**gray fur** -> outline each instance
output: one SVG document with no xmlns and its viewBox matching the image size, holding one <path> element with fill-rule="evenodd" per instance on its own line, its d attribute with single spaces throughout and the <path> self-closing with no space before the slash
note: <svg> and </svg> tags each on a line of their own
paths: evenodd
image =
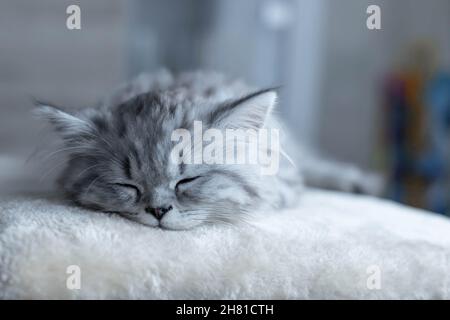
<svg viewBox="0 0 450 320">
<path fill-rule="evenodd" d="M 199 120 L 211 127 L 224 129 L 231 127 L 240 128 L 281 127 L 271 113 L 272 105 L 263 105 L 258 108 L 251 109 L 244 103 L 256 96 L 267 94 L 270 90 L 257 91 L 241 82 L 232 81 L 217 73 L 186 73 L 176 76 L 166 72 L 161 72 L 154 75 L 146 75 L 121 88 L 98 108 L 89 108 L 70 114 L 58 108 L 46 105 L 38 108 L 38 113 L 50 121 L 63 142 L 61 149 L 67 158 L 67 165 L 58 180 L 67 197 L 79 205 L 97 210 L 119 213 L 126 217 L 150 226 L 158 226 L 168 229 L 187 229 L 203 224 L 220 222 L 231 223 L 245 220 L 252 211 L 268 209 L 277 209 L 291 205 L 297 197 L 302 185 L 302 174 L 284 159 L 281 163 L 279 174 L 275 176 L 261 176 L 254 165 L 220 165 L 194 164 L 176 165 L 170 161 L 169 156 L 174 144 L 170 139 L 173 130 L 179 128 L 192 130 L 193 120 Z M 159 222 L 146 208 L 169 207 L 173 207 Z M 301 172 L 305 167 L 299 166 Z"/>
</svg>

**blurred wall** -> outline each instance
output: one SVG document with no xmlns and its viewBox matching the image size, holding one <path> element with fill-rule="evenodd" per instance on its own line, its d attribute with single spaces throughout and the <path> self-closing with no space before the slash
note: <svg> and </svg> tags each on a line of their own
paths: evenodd
<svg viewBox="0 0 450 320">
<path fill-rule="evenodd" d="M 45 100 L 71 107 L 89 106 L 106 94 L 123 79 L 126 68 L 125 34 L 127 19 L 126 3 L 120 0 L 72 1 L 41 0 L 37 1 L 23 0 L 1 0 L 0 6 L 0 153 L 22 147 L 33 140 L 27 132 L 32 123 L 24 121 L 27 114 L 25 111 L 31 109 L 31 97 Z M 81 30 L 67 30 L 66 25 L 66 8 L 71 4 L 79 4 L 81 8 Z"/>
</svg>

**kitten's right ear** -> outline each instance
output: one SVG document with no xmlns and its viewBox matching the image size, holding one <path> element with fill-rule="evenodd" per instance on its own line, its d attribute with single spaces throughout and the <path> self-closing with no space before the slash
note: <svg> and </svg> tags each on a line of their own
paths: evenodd
<svg viewBox="0 0 450 320">
<path fill-rule="evenodd" d="M 264 126 L 267 119 L 271 113 L 276 103 L 277 95 L 275 89 L 270 88 L 255 92 L 236 100 L 222 104 L 211 113 L 210 112 L 208 120 L 213 126 L 235 128 L 256 128 L 258 129 Z"/>
<path fill-rule="evenodd" d="M 38 118 L 48 121 L 59 134 L 64 138 L 68 138 L 88 133 L 92 131 L 92 126 L 89 121 L 80 118 L 67 112 L 62 110 L 59 108 L 45 103 L 35 102 L 36 106 L 32 113 Z"/>
</svg>

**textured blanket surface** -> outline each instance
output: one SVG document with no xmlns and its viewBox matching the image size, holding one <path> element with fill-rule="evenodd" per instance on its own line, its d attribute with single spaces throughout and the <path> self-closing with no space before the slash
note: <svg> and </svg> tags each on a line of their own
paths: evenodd
<svg viewBox="0 0 450 320">
<path fill-rule="evenodd" d="M 235 299 L 240 298 L 283 299 L 287 298 L 316 299 L 355 298 L 359 299 L 400 298 L 449 298 L 450 220 L 433 214 L 373 198 L 318 191 L 305 191 L 297 208 L 280 212 L 261 213 L 250 224 L 237 227 L 217 226 L 179 232 L 154 229 L 128 221 L 118 216 L 87 211 L 65 204 L 59 200 L 39 197 L 3 197 L 0 201 L 0 298 L 44 298 L 83 299 L 98 298 L 181 299 L 188 298 Z M 80 289 L 67 288 L 68 266 L 79 266 Z"/>
</svg>

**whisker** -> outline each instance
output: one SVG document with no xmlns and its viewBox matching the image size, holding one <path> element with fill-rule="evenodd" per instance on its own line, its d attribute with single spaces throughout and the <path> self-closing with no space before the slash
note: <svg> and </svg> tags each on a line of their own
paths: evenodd
<svg viewBox="0 0 450 320">
<path fill-rule="evenodd" d="M 89 192 L 90 188 L 95 184 L 97 180 L 104 177 L 103 175 L 100 175 L 91 181 L 91 182 L 85 192 L 84 192 L 85 194 Z"/>
<path fill-rule="evenodd" d="M 69 147 L 60 149 L 53 152 L 52 152 L 43 159 L 45 161 L 52 157 L 53 156 L 62 152 L 68 151 L 71 150 L 83 149 L 88 150 L 95 150 L 97 151 L 98 149 L 92 147 L 84 146 L 77 146 L 75 147 Z"/>
<path fill-rule="evenodd" d="M 83 175 L 85 173 L 90 170 L 94 168 L 103 165 L 101 164 L 98 164 L 91 166 L 81 171 L 75 178 L 76 179 L 77 179 Z"/>
<path fill-rule="evenodd" d="M 79 155 L 74 157 L 63 159 L 63 160 L 53 165 L 41 175 L 38 181 L 41 182 L 42 182 L 54 171 L 58 168 L 62 167 L 64 165 L 72 159 L 85 157 L 84 156 L 86 155 Z"/>
</svg>

